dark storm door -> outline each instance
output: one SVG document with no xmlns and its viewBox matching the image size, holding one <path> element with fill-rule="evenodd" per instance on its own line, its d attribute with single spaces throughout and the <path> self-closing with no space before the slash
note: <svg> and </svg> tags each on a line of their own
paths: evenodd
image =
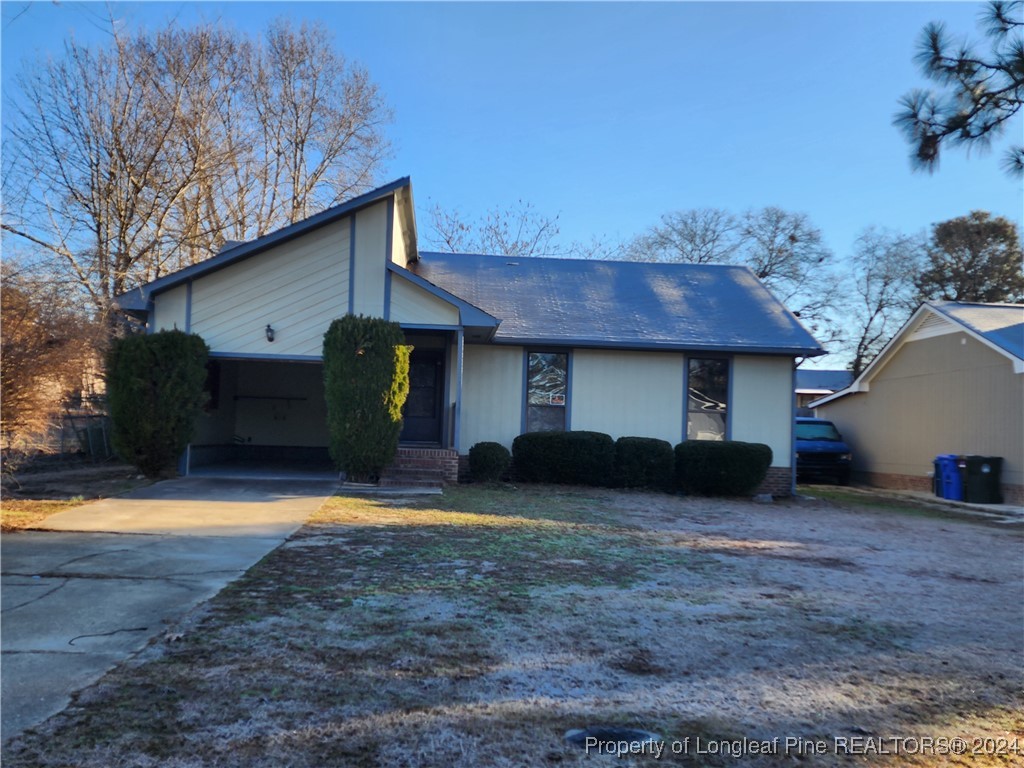
<svg viewBox="0 0 1024 768">
<path fill-rule="evenodd" d="M 410 390 L 403 412 L 404 423 L 400 439 L 405 442 L 441 443 L 443 384 L 443 350 L 419 350 L 413 349 L 410 361 Z"/>
</svg>

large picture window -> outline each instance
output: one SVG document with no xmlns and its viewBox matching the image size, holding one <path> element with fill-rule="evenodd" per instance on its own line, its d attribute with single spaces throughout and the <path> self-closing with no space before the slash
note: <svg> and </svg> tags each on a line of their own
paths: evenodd
<svg viewBox="0 0 1024 768">
<path fill-rule="evenodd" d="M 690 358 L 688 365 L 687 439 L 704 440 L 725 440 L 728 404 L 728 385 L 729 365 L 728 360 L 712 358 Z"/>
<path fill-rule="evenodd" d="M 528 369 L 527 376 L 526 432 L 531 432 L 551 430 L 565 430 L 568 383 L 568 353 L 529 352 L 527 358 Z"/>
</svg>

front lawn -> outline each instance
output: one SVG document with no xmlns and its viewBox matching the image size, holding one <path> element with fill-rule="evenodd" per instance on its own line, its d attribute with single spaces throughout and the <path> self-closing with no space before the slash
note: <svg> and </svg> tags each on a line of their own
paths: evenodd
<svg viewBox="0 0 1024 768">
<path fill-rule="evenodd" d="M 471 486 L 448 489 L 444 496 L 395 500 L 332 497 L 297 534 L 150 648 L 80 695 L 68 710 L 4 747 L 4 766 L 496 766 L 656 764 L 772 766 L 796 761 L 796 754 L 746 755 L 738 760 L 720 750 L 747 740 L 795 739 L 805 746 L 799 765 L 1014 765 L 1013 738 L 1023 743 L 1021 531 L 929 517 L 891 516 L 825 501 L 768 504 L 556 487 Z M 563 739 L 566 730 L 594 725 L 626 726 L 655 732 L 666 740 L 661 757 L 588 754 Z M 860 754 L 856 746 L 894 738 L 991 738 L 1005 754 L 964 757 L 908 752 Z M 807 744 L 827 743 L 825 755 L 807 754 Z"/>
</svg>

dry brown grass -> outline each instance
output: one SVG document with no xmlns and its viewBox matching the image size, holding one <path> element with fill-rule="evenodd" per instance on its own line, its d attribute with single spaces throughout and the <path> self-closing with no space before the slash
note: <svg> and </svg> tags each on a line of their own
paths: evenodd
<svg viewBox="0 0 1024 768">
<path fill-rule="evenodd" d="M 0 500 L 0 530 L 7 533 L 36 527 L 49 516 L 56 513 L 82 504 L 82 499 L 49 500 L 27 499 L 13 499 L 5 498 Z"/>
<path fill-rule="evenodd" d="M 956 737 L 1024 740 L 1021 713 L 1019 532 L 917 517 L 892 519 L 816 505 L 764 505 L 561 488 L 469 488 L 425 500 L 332 499 L 292 538 L 175 629 L 176 642 L 161 641 L 81 695 L 69 710 L 5 747 L 4 766 L 446 766 L 641 765 L 654 758 L 587 754 L 562 738 L 568 729 L 600 724 L 646 729 L 690 747 L 684 754 L 664 754 L 658 763 L 692 766 L 858 765 L 1005 766 L 1019 764 L 1020 755 L 842 754 L 734 758 L 695 750 L 696 743 L 792 737 L 833 742 L 834 737 Z"/>
</svg>

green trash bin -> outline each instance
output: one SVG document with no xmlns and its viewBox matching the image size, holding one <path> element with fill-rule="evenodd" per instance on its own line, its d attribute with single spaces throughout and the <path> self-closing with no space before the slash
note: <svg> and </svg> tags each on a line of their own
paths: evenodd
<svg viewBox="0 0 1024 768">
<path fill-rule="evenodd" d="M 988 504 L 999 504 L 1003 501 L 1001 491 L 1001 468 L 1003 459 L 999 457 L 969 455 L 960 457 L 959 465 L 963 481 L 963 500 L 966 502 Z"/>
</svg>

